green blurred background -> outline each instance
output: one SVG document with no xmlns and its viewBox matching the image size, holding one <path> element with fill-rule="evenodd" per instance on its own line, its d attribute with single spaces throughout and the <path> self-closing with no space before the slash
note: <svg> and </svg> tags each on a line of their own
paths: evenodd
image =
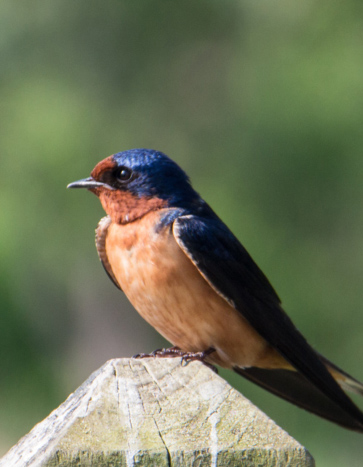
<svg viewBox="0 0 363 467">
<path fill-rule="evenodd" d="M 97 368 L 112 357 L 124 357 L 159 347 L 165 343 L 132 309 L 101 268 L 94 245 L 94 230 L 103 213 L 97 198 L 86 192 L 65 191 L 68 182 L 87 176 L 97 162 L 112 153 L 137 146 L 160 149 L 177 161 L 190 175 L 195 187 L 234 231 L 270 279 L 291 317 L 316 348 L 363 381 L 363 346 L 363 155 L 363 4 L 357 1 L 219 0 L 160 1 L 94 0 L 2 0 L 0 8 L 0 198 L 1 214 L 0 247 L 0 455 L 60 403 Z M 221 374 L 309 449 L 320 466 L 362 466 L 362 438 L 283 402 L 227 371 Z"/>
</svg>

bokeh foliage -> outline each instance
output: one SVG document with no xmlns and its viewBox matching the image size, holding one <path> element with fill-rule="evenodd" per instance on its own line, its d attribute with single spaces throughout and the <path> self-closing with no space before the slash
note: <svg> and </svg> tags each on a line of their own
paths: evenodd
<svg viewBox="0 0 363 467">
<path fill-rule="evenodd" d="M 152 350 L 164 342 L 145 325 L 107 278 L 98 262 L 93 242 L 93 230 L 103 211 L 92 194 L 65 191 L 66 183 L 87 176 L 97 161 L 113 152 L 134 147 L 152 147 L 168 153 L 188 172 L 198 190 L 240 238 L 273 283 L 293 319 L 314 346 L 362 381 L 363 293 L 363 157 L 363 5 L 356 1 L 290 2 L 286 0 L 198 1 L 56 0 L 2 0 L 0 20 L 0 196 L 1 214 L 0 245 L 0 449 L 4 452 L 109 358 Z M 361 466 L 361 436 L 334 426 L 276 399 L 228 372 L 222 374 L 310 450 L 320 466 Z"/>
</svg>

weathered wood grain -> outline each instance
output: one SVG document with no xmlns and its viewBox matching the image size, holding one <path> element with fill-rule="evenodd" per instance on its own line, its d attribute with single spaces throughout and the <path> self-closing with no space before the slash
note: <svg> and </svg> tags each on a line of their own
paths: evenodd
<svg viewBox="0 0 363 467">
<path fill-rule="evenodd" d="M 180 359 L 170 359 L 117 359 L 109 361 L 97 371 L 62 404 L 18 442 L 0 461 L 0 467 L 51 466 L 173 466 L 177 467 L 188 466 L 198 467 L 209 466 L 271 466 L 309 467 L 314 466 L 314 461 L 305 449 L 225 381 L 199 362 L 192 362 L 182 367 Z"/>
</svg>

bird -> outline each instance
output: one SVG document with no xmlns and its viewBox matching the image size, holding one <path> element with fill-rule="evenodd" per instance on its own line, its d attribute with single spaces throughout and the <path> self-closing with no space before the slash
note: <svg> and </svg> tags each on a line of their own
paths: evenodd
<svg viewBox="0 0 363 467">
<path fill-rule="evenodd" d="M 86 188 L 98 197 L 107 215 L 101 219 L 96 230 L 96 245 L 99 257 L 106 272 L 115 285 L 122 290 L 139 314 L 174 346 L 138 356 L 181 356 L 185 361 L 198 359 L 209 365 L 217 365 L 230 369 L 274 394 L 306 410 L 348 429 L 363 433 L 363 413 L 344 391 L 363 395 L 363 385 L 315 350 L 306 340 L 283 309 L 279 297 L 266 277 L 240 242 L 212 209 L 192 187 L 189 177 L 173 160 L 160 151 L 149 149 L 132 149 L 116 153 L 104 159 L 95 166 L 90 177 L 70 183 L 67 188 Z"/>
</svg>

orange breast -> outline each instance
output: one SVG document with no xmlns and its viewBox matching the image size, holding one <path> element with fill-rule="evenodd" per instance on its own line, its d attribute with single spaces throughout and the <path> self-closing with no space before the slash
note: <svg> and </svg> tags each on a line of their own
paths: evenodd
<svg viewBox="0 0 363 467">
<path fill-rule="evenodd" d="M 217 351 L 211 355 L 214 362 L 228 367 L 233 365 L 248 366 L 281 367 L 281 359 L 240 314 L 212 289 L 177 244 L 169 225 L 157 233 L 156 229 L 161 215 L 165 214 L 165 210 L 149 213 L 137 221 L 122 225 L 111 223 L 108 228 L 105 243 L 105 249 L 109 264 L 115 277 L 130 301 L 143 318 L 147 321 L 171 343 L 186 351 L 204 351 L 212 346 Z"/>
</svg>

